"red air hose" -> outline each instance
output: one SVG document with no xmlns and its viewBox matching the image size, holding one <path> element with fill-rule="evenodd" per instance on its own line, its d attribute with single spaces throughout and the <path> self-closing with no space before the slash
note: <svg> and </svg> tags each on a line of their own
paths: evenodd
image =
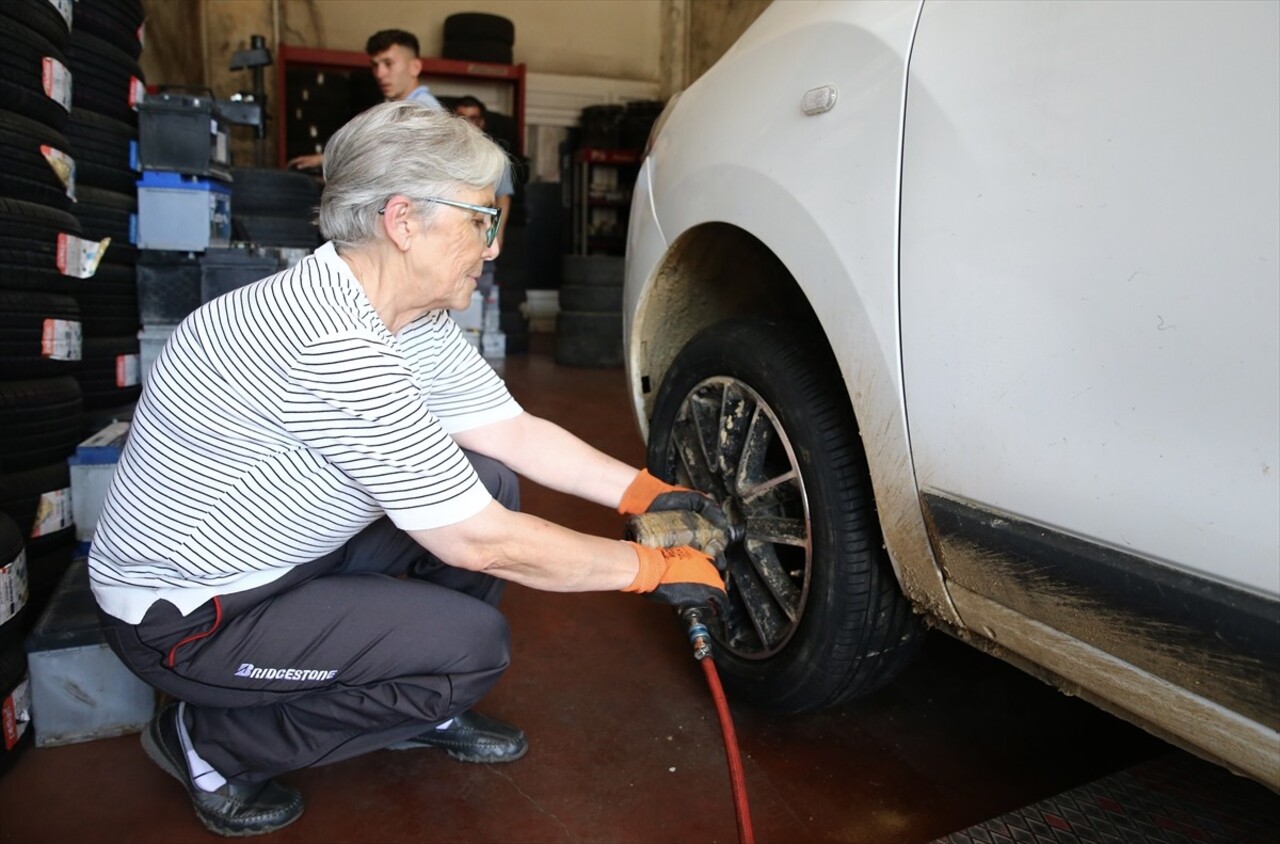
<svg viewBox="0 0 1280 844">
<path fill-rule="evenodd" d="M 735 731 L 726 699 L 713 660 L 708 656 L 699 658 L 714 701 L 721 726 L 730 776 L 739 836 L 740 844 L 754 844 L 754 835 L 751 822 L 745 782 L 745 778 Z"/>
</svg>

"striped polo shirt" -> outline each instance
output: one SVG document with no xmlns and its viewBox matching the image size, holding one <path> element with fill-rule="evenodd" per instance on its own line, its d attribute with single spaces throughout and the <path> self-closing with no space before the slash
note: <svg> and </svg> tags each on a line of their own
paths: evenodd
<svg viewBox="0 0 1280 844">
<path fill-rule="evenodd" d="M 477 513 L 492 499 L 449 434 L 517 416 L 522 409 L 445 311 L 430 312 L 392 336 L 333 245 L 328 243 L 293 268 L 231 292 L 201 307 L 179 325 L 153 365 L 94 535 L 89 562 L 94 593 L 106 613 L 136 624 L 156 600 L 169 600 L 185 615 L 212 597 L 259 587 L 337 548 L 384 513 L 402 529 L 427 529 L 456 523 Z"/>
</svg>

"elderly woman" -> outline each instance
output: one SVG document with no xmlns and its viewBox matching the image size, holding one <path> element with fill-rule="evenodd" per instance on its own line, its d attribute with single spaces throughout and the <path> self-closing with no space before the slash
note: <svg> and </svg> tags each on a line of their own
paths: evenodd
<svg viewBox="0 0 1280 844">
<path fill-rule="evenodd" d="M 514 471 L 546 486 L 625 512 L 715 506 L 696 493 L 669 486 L 596 450 L 561 428 L 524 412 L 447 315 L 469 303 L 484 261 L 496 257 L 494 191 L 505 164 L 502 151 L 464 120 L 405 101 L 379 105 L 354 119 L 329 141 L 319 222 L 328 242 L 297 266 L 212 301 L 179 325 L 153 367 L 94 537 L 90 559 L 93 588 L 109 643 L 132 670 L 176 701 L 160 711 L 141 738 L 148 756 L 186 787 L 200 819 L 214 832 L 238 836 L 272 831 L 294 821 L 304 809 L 301 796 L 272 777 L 382 748 L 441 748 L 463 761 L 500 762 L 518 759 L 528 746 L 521 731 L 471 710 L 509 665 L 508 629 L 496 606 L 504 580 L 553 591 L 645 591 L 672 604 L 707 601 L 723 594 L 723 582 L 707 556 L 692 548 L 653 549 L 578 533 L 519 511 Z"/>
</svg>

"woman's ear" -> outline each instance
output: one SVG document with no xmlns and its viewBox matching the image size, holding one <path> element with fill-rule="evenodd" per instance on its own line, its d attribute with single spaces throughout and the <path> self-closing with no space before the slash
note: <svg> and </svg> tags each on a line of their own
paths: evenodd
<svg viewBox="0 0 1280 844">
<path fill-rule="evenodd" d="M 380 213 L 382 218 L 384 233 L 402 251 L 408 250 L 412 234 L 416 231 L 418 222 L 413 212 L 414 208 L 412 202 L 408 197 L 397 195 L 389 199 Z"/>
</svg>

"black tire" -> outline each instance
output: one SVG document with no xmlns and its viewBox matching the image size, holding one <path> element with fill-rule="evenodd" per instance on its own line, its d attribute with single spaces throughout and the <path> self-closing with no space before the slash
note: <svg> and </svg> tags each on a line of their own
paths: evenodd
<svg viewBox="0 0 1280 844">
<path fill-rule="evenodd" d="M 70 477 L 68 464 L 64 461 L 24 471 L 0 475 L 0 514 L 10 517 L 18 526 L 31 554 L 41 553 L 51 547 L 74 542 L 75 528 L 70 509 Z M 0 552 L 0 561 L 6 558 Z"/>
<path fill-rule="evenodd" d="M 57 462 L 72 454 L 82 438 L 83 421 L 82 400 L 78 383 L 70 375 L 59 378 L 17 381 L 0 381 L 0 473 L 13 473 Z"/>
<path fill-rule="evenodd" d="M 0 777 L 17 762 L 21 754 L 34 743 L 34 730 L 31 723 L 30 692 L 26 655 L 21 639 L 17 638 L 0 646 L 0 708 L 4 713 L 4 734 L 0 738 Z"/>
<path fill-rule="evenodd" d="M 58 245 L 61 234 L 79 236 L 83 233 L 79 223 L 70 213 L 35 203 L 9 198 L 0 198 L 0 288 L 11 290 L 27 290 L 56 293 L 65 293 L 72 289 L 76 280 L 61 273 L 58 267 Z"/>
<path fill-rule="evenodd" d="M 484 39 L 448 39 L 443 42 L 441 53 L 442 58 L 461 61 L 468 61 L 508 65 L 513 62 L 513 51 L 511 45 L 499 41 Z"/>
<path fill-rule="evenodd" d="M 141 393 L 141 383 L 139 375 L 139 339 L 135 336 L 88 338 L 84 341 L 84 360 L 76 375 L 81 387 L 84 409 L 88 411 L 104 408 L 114 408 L 136 401 Z"/>
<path fill-rule="evenodd" d="M 559 293 L 559 302 L 562 309 L 569 311 L 612 312 L 622 312 L 623 290 L 622 285 L 585 285 L 567 284 L 561 286 Z"/>
<path fill-rule="evenodd" d="M 261 245 L 313 249 L 318 246 L 320 237 L 318 228 L 307 219 L 288 217 L 243 215 L 233 210 L 232 225 L 234 240 Z"/>
<path fill-rule="evenodd" d="M 139 173 L 134 168 L 136 156 L 137 129 L 125 122 L 82 108 L 76 108 L 71 114 L 67 127 L 67 134 L 77 165 L 77 186 L 86 185 L 126 194 L 136 194 Z"/>
<path fill-rule="evenodd" d="M 19 198 L 62 210 L 69 210 L 71 202 L 66 183 L 55 168 L 59 152 L 69 160 L 71 156 L 71 147 L 66 137 L 41 123 L 11 112 L 0 110 L 0 158 L 5 164 L 0 170 L 0 196 Z M 50 151 L 50 158 L 45 153 L 46 146 Z"/>
<path fill-rule="evenodd" d="M 58 131 L 65 129 L 71 103 L 64 103 L 51 97 L 52 92 L 45 89 L 44 61 L 47 57 L 69 71 L 67 55 L 52 42 L 22 24 L 12 23 L 5 30 L 5 50 L 0 50 L 0 108 L 27 116 Z"/>
<path fill-rule="evenodd" d="M 140 56 L 143 48 L 139 35 L 145 16 L 140 0 L 77 0 L 73 24 L 76 29 L 99 37 L 136 59 Z"/>
<path fill-rule="evenodd" d="M 232 206 L 233 216 L 261 216 L 289 218 L 308 221 L 313 220 L 320 198 L 320 189 L 314 179 L 300 172 L 260 168 L 232 168 Z"/>
<path fill-rule="evenodd" d="M 805 331 L 750 317 L 723 322 L 701 332 L 676 356 L 659 389 L 650 426 L 648 464 L 655 475 L 711 494 L 735 523 L 745 525 L 748 539 L 729 548 L 724 635 L 717 635 L 716 661 L 726 685 L 745 700 L 786 712 L 813 711 L 869 694 L 894 678 L 914 655 L 924 630 L 899 588 L 883 546 L 865 458 L 844 383 L 829 352 Z"/>
<path fill-rule="evenodd" d="M 83 237 L 89 240 L 98 241 L 108 237 L 112 240 L 101 260 L 119 264 L 132 264 L 136 262 L 138 250 L 133 244 L 137 204 L 135 195 L 82 185 L 77 188 L 77 202 L 74 208 L 74 214 L 83 229 Z"/>
<path fill-rule="evenodd" d="M 622 321 L 620 313 L 600 313 L 562 311 L 557 312 L 554 361 L 561 366 L 589 368 L 614 368 L 623 366 L 622 333 Z"/>
<path fill-rule="evenodd" d="M 467 39 L 491 40 L 510 46 L 514 44 L 515 36 L 515 28 L 512 21 L 504 17 L 487 13 L 466 12 L 452 14 L 446 17 L 443 27 L 443 40 Z"/>
<path fill-rule="evenodd" d="M 135 266 L 105 262 L 100 264 L 94 276 L 88 279 L 77 280 L 73 288 L 73 295 L 80 306 L 82 331 L 85 338 L 115 337 L 134 334 L 140 326 L 139 298 Z"/>
<path fill-rule="evenodd" d="M 33 292 L 0 290 L 0 370 L 8 377 L 20 378 L 54 376 L 73 370 L 80 360 L 81 333 L 80 310 L 75 300 L 67 296 Z"/>
<path fill-rule="evenodd" d="M 63 51 L 68 47 L 70 40 L 70 28 L 66 19 L 54 9 L 53 5 L 47 0 L 8 0 L 0 5 L 0 26 L 7 28 L 13 23 L 19 24 L 37 33 Z"/>
<path fill-rule="evenodd" d="M 52 58 L 69 68 L 68 54 L 57 46 L 55 42 L 22 23 L 10 20 L 4 34 L 5 50 L 0 52 L 0 77 L 33 91 L 44 92 L 44 58 Z"/>
<path fill-rule="evenodd" d="M 29 595 L 23 534 L 16 520 L 0 511 L 0 649 L 6 646 L 12 641 L 21 642 L 21 635 L 24 630 Z"/>
<path fill-rule="evenodd" d="M 110 43 L 78 29 L 73 29 L 71 48 L 68 53 L 74 78 L 72 109 L 84 108 L 105 115 L 133 126 L 137 124 L 137 88 L 146 79 L 136 60 Z"/>
<path fill-rule="evenodd" d="M 575 255 L 564 255 L 561 264 L 561 277 L 562 285 L 622 285 L 624 280 L 625 260 L 622 256 L 591 255 L 587 256 Z"/>
</svg>

